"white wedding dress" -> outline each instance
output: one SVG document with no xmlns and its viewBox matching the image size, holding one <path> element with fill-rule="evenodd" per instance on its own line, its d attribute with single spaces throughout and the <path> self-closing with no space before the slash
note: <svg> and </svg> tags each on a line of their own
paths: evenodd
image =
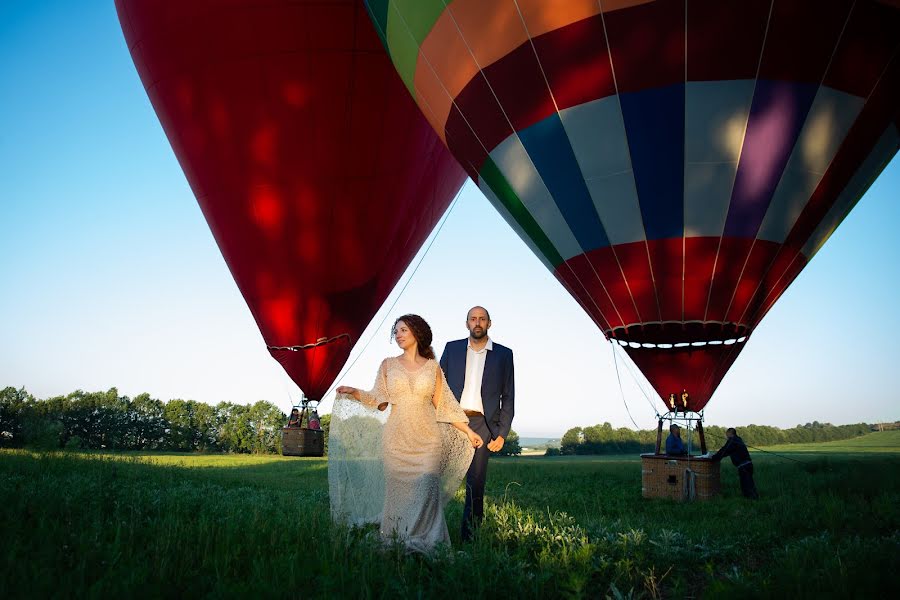
<svg viewBox="0 0 900 600">
<path fill-rule="evenodd" d="M 399 539 L 411 550 L 428 553 L 440 544 L 450 544 L 444 511 L 447 501 L 458 489 L 470 465 L 474 451 L 466 435 L 449 423 L 469 421 L 449 388 L 437 362 L 433 358 L 416 370 L 407 369 L 397 358 L 387 358 L 380 365 L 374 388 L 361 394 L 360 402 L 339 393 L 333 409 L 329 437 L 328 475 L 332 515 L 335 521 L 354 526 L 378 522 L 383 540 Z M 377 406 L 384 402 L 389 403 L 389 412 L 378 411 Z M 437 408 L 432 402 L 436 395 L 438 400 Z"/>
</svg>

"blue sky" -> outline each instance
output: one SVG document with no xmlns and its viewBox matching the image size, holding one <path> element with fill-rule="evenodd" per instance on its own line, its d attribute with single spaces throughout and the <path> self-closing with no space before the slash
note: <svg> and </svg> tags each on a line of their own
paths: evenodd
<svg viewBox="0 0 900 600">
<path fill-rule="evenodd" d="M 299 392 L 269 354 L 220 254 L 144 92 L 125 45 L 112 1 L 5 1 L 0 4 L 0 246 L 0 385 L 23 386 L 38 397 L 117 387 L 122 394 L 244 403 L 267 398 L 286 411 Z M 761 324 L 707 409 L 707 422 L 724 425 L 758 423 L 789 426 L 814 420 L 842 423 L 899 419 L 896 371 L 900 336 L 900 237 L 900 162 L 896 158 Z M 361 339 L 372 341 L 342 382 L 368 388 L 381 358 L 397 351 L 389 344 L 388 325 L 395 315 L 416 311 L 432 323 L 438 353 L 446 341 L 465 336 L 464 314 L 472 303 L 488 306 L 494 321 L 492 336 L 516 351 L 518 402 L 514 428 L 524 435 L 559 435 L 570 427 L 605 422 L 632 427 L 624 403 L 640 427 L 654 427 L 654 413 L 640 389 L 649 387 L 619 362 L 624 388 L 618 385 L 611 348 L 591 321 L 515 235 L 472 184 L 467 184 L 436 240 L 394 308 L 398 289 Z"/>
</svg>

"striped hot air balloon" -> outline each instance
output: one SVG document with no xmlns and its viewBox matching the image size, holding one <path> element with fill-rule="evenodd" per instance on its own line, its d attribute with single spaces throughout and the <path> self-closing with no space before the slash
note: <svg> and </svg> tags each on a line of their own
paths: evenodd
<svg viewBox="0 0 900 600">
<path fill-rule="evenodd" d="M 494 206 L 609 338 L 623 345 L 663 399 L 688 391 L 691 409 L 701 411 L 765 313 L 810 260 L 898 150 L 900 134 L 900 9 L 897 2 L 866 0 L 368 0 L 369 13 L 398 72 L 432 126 Z"/>
</svg>

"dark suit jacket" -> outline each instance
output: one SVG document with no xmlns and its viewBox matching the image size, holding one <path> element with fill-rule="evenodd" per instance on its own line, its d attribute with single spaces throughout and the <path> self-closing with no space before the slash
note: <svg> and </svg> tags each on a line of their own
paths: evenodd
<svg viewBox="0 0 900 600">
<path fill-rule="evenodd" d="M 514 414 L 514 402 L 515 394 L 513 352 L 508 348 L 493 341 L 493 349 L 487 352 L 482 382 L 481 393 L 487 426 L 494 438 L 499 436 L 508 437 Z M 465 380 L 466 358 L 468 342 L 467 338 L 447 343 L 441 357 L 440 362 L 449 386 L 457 399 L 461 399 Z"/>
</svg>

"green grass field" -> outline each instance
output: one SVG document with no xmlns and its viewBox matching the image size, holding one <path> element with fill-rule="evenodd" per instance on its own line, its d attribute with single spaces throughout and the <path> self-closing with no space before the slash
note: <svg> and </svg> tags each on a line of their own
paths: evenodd
<svg viewBox="0 0 900 600">
<path fill-rule="evenodd" d="M 898 597 L 900 557 L 900 432 L 884 432 L 849 441 L 771 449 L 796 460 L 753 452 L 761 500 L 751 503 L 740 496 L 734 467 L 722 464 L 723 497 L 703 505 L 641 499 L 639 457 L 629 456 L 491 459 L 487 521 L 474 545 L 459 546 L 457 531 L 461 517 L 461 495 L 447 509 L 454 548 L 433 558 L 406 555 L 398 548 L 381 549 L 370 530 L 347 530 L 330 523 L 326 460 L 236 455 L 38 453 L 0 450 L 0 598 L 137 596 L 142 597 L 479 597 L 537 598 L 560 597 L 849 598 Z"/>
</svg>

